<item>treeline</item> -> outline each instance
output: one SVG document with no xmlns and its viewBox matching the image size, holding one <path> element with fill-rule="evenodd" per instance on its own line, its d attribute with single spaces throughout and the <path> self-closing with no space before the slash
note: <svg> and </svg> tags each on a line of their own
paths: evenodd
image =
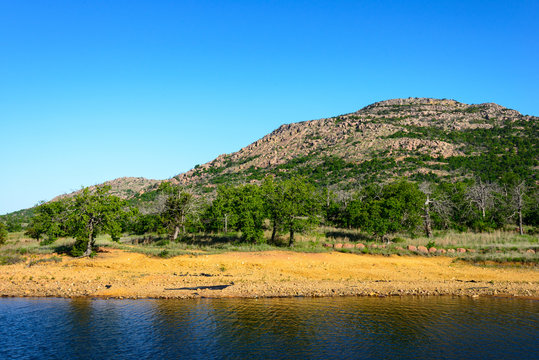
<svg viewBox="0 0 539 360">
<path fill-rule="evenodd" d="M 268 177 L 258 185 L 219 186 L 212 201 L 192 190 L 164 182 L 146 206 L 132 207 L 124 200 L 108 194 L 110 187 L 98 187 L 91 191 L 87 188 L 70 198 L 42 204 L 34 209 L 34 215 L 26 230 L 27 234 L 45 244 L 51 243 L 59 237 L 69 236 L 77 239 L 71 253 L 76 256 L 90 255 L 94 249 L 96 235 L 107 232 L 116 242 L 123 233 L 142 235 L 148 233 L 168 234 L 169 238 L 175 241 L 194 233 L 206 233 L 239 232 L 242 241 L 253 243 L 275 242 L 279 234 L 287 234 L 289 247 L 294 245 L 295 235 L 320 224 L 338 227 L 359 229 L 382 241 L 395 232 L 423 233 L 431 237 L 433 229 L 448 229 L 486 231 L 510 225 L 516 226 L 523 235 L 523 225 L 539 226 L 539 212 L 536 186 L 515 180 L 502 184 L 478 181 L 447 183 L 417 183 L 401 180 L 381 185 L 370 185 L 353 192 L 335 192 L 316 186 L 303 176 L 277 181 L 272 177 Z M 264 238 L 265 228 L 271 232 L 271 239 Z"/>
</svg>

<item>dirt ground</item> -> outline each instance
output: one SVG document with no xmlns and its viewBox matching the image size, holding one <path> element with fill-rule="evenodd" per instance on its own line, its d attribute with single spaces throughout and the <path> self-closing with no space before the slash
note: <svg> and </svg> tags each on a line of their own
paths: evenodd
<svg viewBox="0 0 539 360">
<path fill-rule="evenodd" d="M 537 268 L 508 267 L 481 267 L 463 263 L 454 263 L 450 257 L 391 256 L 361 255 L 336 252 L 328 253 L 302 253 L 282 251 L 256 252 L 250 253 L 236 252 L 213 255 L 187 255 L 164 259 L 113 249 L 100 253 L 94 258 L 71 258 L 63 255 L 61 262 L 40 262 L 32 266 L 22 263 L 0 267 L 0 296 L 132 298 L 252 297 L 373 295 L 374 296 L 401 295 L 455 295 L 478 296 L 482 295 L 517 296 L 539 298 L 539 272 Z M 40 259 L 37 255 L 33 260 Z"/>
</svg>

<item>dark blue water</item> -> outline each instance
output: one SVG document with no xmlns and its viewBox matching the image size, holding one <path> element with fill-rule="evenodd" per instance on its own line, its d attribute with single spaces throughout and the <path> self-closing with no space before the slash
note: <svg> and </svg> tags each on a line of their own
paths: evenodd
<svg viewBox="0 0 539 360">
<path fill-rule="evenodd" d="M 180 359 L 232 358 L 244 359 L 261 358 L 319 358 L 357 358 L 516 359 L 539 358 L 539 301 L 517 299 L 428 297 L 353 298 L 311 298 L 247 300 L 232 299 L 170 300 L 128 300 L 44 299 L 9 298 L 0 299 L 0 359 L 153 359 L 157 358 Z"/>
</svg>

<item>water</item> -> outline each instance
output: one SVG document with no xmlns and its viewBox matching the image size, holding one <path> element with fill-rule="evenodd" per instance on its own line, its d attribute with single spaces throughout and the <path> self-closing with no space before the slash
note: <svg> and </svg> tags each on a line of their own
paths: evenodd
<svg viewBox="0 0 539 360">
<path fill-rule="evenodd" d="M 537 358 L 539 354 L 539 301 L 517 299 L 429 297 L 349 298 L 241 299 L 159 300 L 117 300 L 0 298 L 0 359 L 152 359 L 159 358 L 178 359 L 235 358 L 242 359 L 265 358 L 319 358 L 434 358 L 438 359 L 477 358 L 516 359 Z"/>
</svg>

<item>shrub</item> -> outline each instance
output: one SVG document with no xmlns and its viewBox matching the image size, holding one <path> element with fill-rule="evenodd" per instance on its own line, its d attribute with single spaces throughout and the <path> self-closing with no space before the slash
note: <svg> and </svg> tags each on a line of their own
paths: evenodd
<svg viewBox="0 0 539 360">
<path fill-rule="evenodd" d="M 169 251 L 166 249 L 162 251 L 157 255 L 162 258 L 167 258 L 171 256 Z"/>
<path fill-rule="evenodd" d="M 0 221 L 0 245 L 5 244 L 5 243 L 7 240 L 8 233 L 6 227 L 4 223 Z"/>
<path fill-rule="evenodd" d="M 0 256 L 0 265 L 10 265 L 26 261 L 26 258 L 21 256 L 17 254 L 13 255 L 6 255 Z"/>
</svg>

